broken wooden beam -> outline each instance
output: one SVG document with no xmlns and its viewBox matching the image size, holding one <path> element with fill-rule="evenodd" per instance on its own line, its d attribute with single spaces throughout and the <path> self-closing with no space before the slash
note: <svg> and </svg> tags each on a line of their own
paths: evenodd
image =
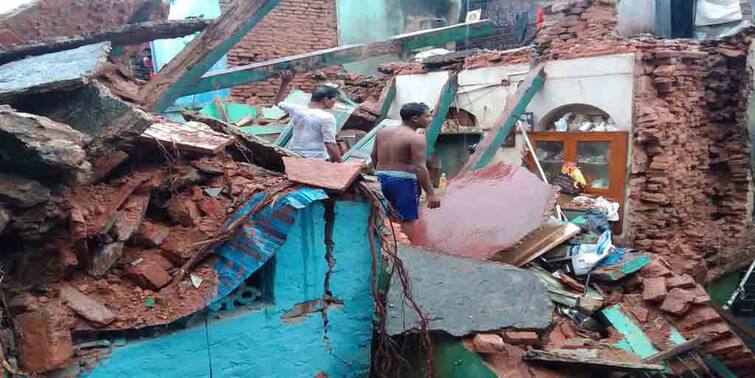
<svg viewBox="0 0 755 378">
<path fill-rule="evenodd" d="M 372 57 L 389 54 L 395 54 L 424 47 L 444 44 L 450 42 L 481 37 L 491 34 L 495 30 L 492 21 L 481 21 L 474 23 L 460 24 L 442 28 L 428 30 L 395 36 L 388 40 L 365 44 L 343 46 L 252 64 L 237 67 L 204 75 L 198 83 L 191 85 L 181 95 L 190 95 L 265 80 L 285 70 L 290 70 L 296 73 L 305 73 L 316 69 L 358 61 Z"/>
<path fill-rule="evenodd" d="M 643 363 L 653 364 L 661 362 L 698 348 L 708 341 L 710 340 L 710 335 L 705 334 L 696 338 L 678 345 L 647 358 L 643 359 Z"/>
<path fill-rule="evenodd" d="M 462 175 L 466 172 L 483 168 L 489 164 L 508 136 L 514 129 L 517 122 L 538 90 L 542 87 L 545 81 L 545 76 L 544 65 L 541 64 L 531 70 L 527 77 L 519 85 L 514 95 L 509 97 L 503 110 L 496 122 L 494 128 L 487 132 L 477 149 L 470 158 L 459 174 Z"/>
<path fill-rule="evenodd" d="M 169 150 L 176 148 L 181 150 L 211 154 L 216 154 L 220 152 L 235 140 L 232 136 L 214 131 L 207 125 L 197 122 L 189 122 L 185 124 L 167 123 L 157 123 L 150 126 L 141 136 L 142 139 L 149 140 L 155 140 Z"/>
<path fill-rule="evenodd" d="M 157 74 L 154 79 L 148 82 L 140 92 L 142 103 L 146 109 L 161 112 L 169 107 L 193 85 L 238 42 L 249 32 L 278 4 L 280 0 L 250 0 L 232 2 L 224 13 L 210 24 L 207 28 L 164 67 Z"/>
<path fill-rule="evenodd" d="M 187 20 L 155 21 L 124 25 L 106 30 L 89 32 L 79 35 L 53 38 L 27 42 L 4 49 L 0 49 L 0 65 L 17 60 L 32 56 L 36 56 L 73 49 L 84 46 L 102 42 L 110 41 L 112 46 L 135 45 L 154 40 L 181 37 L 203 30 L 212 21 L 203 19 L 191 19 Z"/>
<path fill-rule="evenodd" d="M 555 349 L 550 351 L 536 350 L 531 350 L 525 354 L 524 359 L 529 361 L 562 366 L 575 366 L 588 367 L 595 370 L 614 371 L 662 371 L 666 368 L 660 365 L 642 363 L 642 362 L 621 361 L 610 358 L 604 358 L 600 350 L 594 349 L 561 350 Z"/>
<path fill-rule="evenodd" d="M 435 146 L 444 124 L 448 113 L 455 99 L 459 85 L 458 80 L 458 74 L 452 73 L 442 89 L 438 102 L 433 113 L 433 120 L 426 130 L 426 156 L 430 157 L 435 151 Z"/>
</svg>

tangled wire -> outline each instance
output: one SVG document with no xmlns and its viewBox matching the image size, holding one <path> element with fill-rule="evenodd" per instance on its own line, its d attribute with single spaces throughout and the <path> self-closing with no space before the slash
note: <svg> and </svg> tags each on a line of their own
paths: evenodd
<svg viewBox="0 0 755 378">
<path fill-rule="evenodd" d="M 426 377 L 435 378 L 434 367 L 434 354 L 432 342 L 430 337 L 429 318 L 422 310 L 413 297 L 410 279 L 402 261 L 398 254 L 398 245 L 393 227 L 391 226 L 391 237 L 383 234 L 380 227 L 384 218 L 378 209 L 382 208 L 382 203 L 375 193 L 363 183 L 358 183 L 358 190 L 373 204 L 370 219 L 369 241 L 372 255 L 371 276 L 371 289 L 375 303 L 377 319 L 377 343 L 373 360 L 373 373 L 379 377 L 388 377 L 397 364 L 409 365 L 399 352 L 397 343 L 389 336 L 386 328 L 387 316 L 387 295 L 378 288 L 379 275 L 378 266 L 381 257 L 386 259 L 389 269 L 389 276 L 393 279 L 398 278 L 402 287 L 403 299 L 416 313 L 419 321 L 419 331 L 421 339 L 421 345 L 426 353 Z M 376 242 L 376 234 L 380 239 L 382 256 L 378 254 Z"/>
</svg>

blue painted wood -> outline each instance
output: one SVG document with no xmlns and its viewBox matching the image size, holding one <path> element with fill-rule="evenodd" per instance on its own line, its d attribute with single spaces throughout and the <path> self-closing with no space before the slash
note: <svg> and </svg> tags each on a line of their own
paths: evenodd
<svg viewBox="0 0 755 378">
<path fill-rule="evenodd" d="M 471 169 L 476 170 L 486 167 L 491 161 L 505 140 L 513 130 L 517 122 L 525 111 L 528 105 L 537 92 L 544 85 L 545 79 L 544 74 L 537 74 L 510 112 L 506 117 L 504 122 L 500 128 L 491 135 L 485 136 L 492 139 L 489 143 L 485 143 L 484 149 L 480 157 L 472 164 Z M 526 81 L 521 84 L 526 86 Z"/>
<path fill-rule="evenodd" d="M 426 155 L 430 156 L 436 151 L 436 143 L 440 134 L 450 108 L 456 96 L 458 88 L 458 77 L 456 74 L 452 74 L 442 89 L 440 98 L 435 110 L 435 112 L 433 120 L 426 130 Z"/>
<path fill-rule="evenodd" d="M 248 0 L 258 2 L 257 11 L 250 15 L 248 19 L 237 30 L 214 49 L 208 53 L 192 66 L 187 68 L 183 75 L 172 83 L 169 89 L 164 92 L 162 96 L 153 107 L 153 111 L 160 112 L 172 106 L 175 101 L 186 93 L 188 88 L 197 83 L 203 75 L 209 71 L 212 66 L 222 58 L 227 52 L 259 23 L 271 10 L 277 6 L 280 0 Z M 212 25 L 202 33 L 213 32 Z M 195 92 L 194 94 L 202 92 Z"/>
<path fill-rule="evenodd" d="M 244 84 L 257 81 L 265 80 L 285 70 L 290 70 L 296 73 L 305 73 L 319 68 L 350 63 L 372 57 L 388 54 L 394 54 L 409 50 L 489 35 L 496 31 L 491 21 L 482 21 L 476 23 L 455 25 L 447 27 L 396 36 L 388 40 L 367 44 L 343 46 L 242 66 L 205 75 L 197 82 L 184 88 L 183 95 L 195 94 Z"/>
</svg>

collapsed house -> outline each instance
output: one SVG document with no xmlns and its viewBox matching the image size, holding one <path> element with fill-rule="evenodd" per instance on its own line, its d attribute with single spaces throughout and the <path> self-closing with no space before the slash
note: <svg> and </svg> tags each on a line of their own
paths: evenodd
<svg viewBox="0 0 755 378">
<path fill-rule="evenodd" d="M 6 371 L 97 376 L 130 375 L 136 366 L 148 366 L 146 376 L 168 371 L 175 375 L 348 376 L 364 374 L 459 376 L 589 376 L 593 370 L 654 374 L 749 375 L 755 365 L 744 331 L 708 296 L 703 284 L 751 262 L 752 184 L 748 110 L 752 77 L 750 53 L 751 28 L 721 40 L 701 42 L 618 37 L 615 1 L 558 2 L 543 6 L 533 46 L 503 51 L 466 51 L 382 65 L 383 78 L 350 73 L 334 66 L 378 55 L 397 54 L 450 41 L 489 47 L 498 31 L 487 21 L 397 36 L 385 41 L 312 52 L 327 45 L 311 45 L 292 57 L 252 55 L 253 41 L 275 41 L 274 17 L 256 26 L 242 23 L 255 12 L 299 12 L 291 1 L 225 4 L 226 12 L 210 26 L 227 38 L 204 32 L 149 83 L 137 82 L 112 55 L 107 42 L 29 57 L 0 66 L 0 101 L 0 168 L 0 222 L 7 317 L 1 337 Z M 426 133 L 436 181 L 450 177 L 442 209 L 422 212 L 425 231 L 419 247 L 394 243 L 379 194 L 357 164 L 338 167 L 299 160 L 285 148 L 290 126 L 267 104 L 276 72 L 293 68 L 303 91 L 320 82 L 336 82 L 346 99 L 338 125 L 346 162 L 368 161 L 375 131 L 396 124 L 398 109 L 406 101 L 423 101 L 433 106 L 436 117 Z M 577 274 L 565 247 L 596 244 L 606 224 L 575 221 L 597 207 L 558 192 L 553 183 L 566 161 L 574 161 L 589 179 L 584 194 L 614 203 L 613 245 L 611 256 L 585 274 Z M 234 100 L 255 102 L 259 117 L 231 117 L 229 105 L 216 102 L 200 112 L 177 112 L 173 104 L 179 97 L 232 86 Z M 240 41 L 230 54 L 231 70 L 205 73 L 227 49 L 226 39 Z M 312 7 L 330 16 L 332 2 Z M 267 127 L 281 136 L 267 141 L 254 135 L 268 135 Z"/>
</svg>

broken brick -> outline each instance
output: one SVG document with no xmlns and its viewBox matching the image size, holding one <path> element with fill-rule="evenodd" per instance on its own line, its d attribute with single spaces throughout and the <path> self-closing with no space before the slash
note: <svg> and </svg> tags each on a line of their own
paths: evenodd
<svg viewBox="0 0 755 378">
<path fill-rule="evenodd" d="M 172 198 L 169 204 L 168 213 L 172 220 L 177 223 L 187 227 L 194 227 L 199 223 L 200 217 L 199 209 L 196 203 L 188 196 L 183 195 L 179 195 Z"/>
<path fill-rule="evenodd" d="M 119 214 L 116 218 L 110 232 L 115 241 L 119 241 L 124 242 L 130 239 L 138 230 L 144 219 L 150 199 L 150 194 L 137 194 L 131 196 L 126 202 Z"/>
<path fill-rule="evenodd" d="M 22 368 L 26 371 L 34 373 L 42 373 L 65 367 L 73 354 L 72 338 L 69 329 L 70 320 L 65 309 L 56 304 L 48 304 L 38 310 L 21 314 L 15 318 L 15 326 L 20 339 L 20 360 Z"/>
<path fill-rule="evenodd" d="M 503 336 L 505 341 L 510 344 L 517 345 L 533 345 L 539 343 L 539 336 L 534 332 L 526 332 L 510 331 L 506 331 Z"/>
<path fill-rule="evenodd" d="M 175 264 L 182 264 L 193 254 L 193 246 L 197 243 L 208 240 L 208 236 L 204 233 L 196 229 L 180 228 L 172 228 L 168 237 L 160 246 L 160 253 Z"/>
<path fill-rule="evenodd" d="M 708 306 L 695 306 L 678 324 L 680 331 L 689 331 L 702 326 L 720 321 L 721 317 L 714 309 Z"/>
<path fill-rule="evenodd" d="M 88 273 L 94 276 L 99 277 L 103 276 L 122 255 L 124 243 L 122 242 L 117 242 L 115 243 L 111 243 L 104 246 L 92 257 L 91 266 L 88 271 Z"/>
<path fill-rule="evenodd" d="M 144 261 L 148 261 L 152 262 L 156 264 L 165 270 L 168 271 L 174 267 L 174 264 L 168 259 L 159 253 L 155 251 L 145 251 L 139 255 L 139 258 L 143 259 Z"/>
<path fill-rule="evenodd" d="M 87 320 L 94 325 L 99 327 L 103 327 L 111 323 L 115 320 L 115 315 L 104 305 L 88 296 L 69 286 L 64 286 L 60 288 L 60 297 L 63 301 L 70 308 L 80 316 Z"/>
<path fill-rule="evenodd" d="M 668 289 L 680 288 L 687 289 L 696 287 L 696 282 L 692 276 L 688 274 L 681 275 L 677 275 L 666 279 L 666 285 Z"/>
<path fill-rule="evenodd" d="M 649 314 L 648 310 L 642 307 L 632 307 L 630 310 L 631 312 L 634 316 L 640 323 L 644 323 L 648 321 Z"/>
<path fill-rule="evenodd" d="M 170 283 L 171 277 L 168 272 L 155 262 L 145 260 L 133 265 L 128 266 L 125 271 L 125 276 L 132 279 L 136 284 L 145 289 L 156 291 Z"/>
<path fill-rule="evenodd" d="M 642 300 L 649 302 L 658 302 L 663 301 L 667 294 L 666 281 L 664 277 L 656 277 L 654 278 L 646 278 L 642 280 L 643 285 Z"/>
<path fill-rule="evenodd" d="M 74 272 L 79 266 L 78 258 L 77 258 L 75 250 L 72 247 L 64 246 L 59 249 L 59 256 L 61 267 L 63 272 L 69 274 Z"/>
<path fill-rule="evenodd" d="M 504 342 L 500 335 L 494 334 L 476 334 L 473 340 L 474 345 L 477 352 L 483 354 L 495 354 L 504 351 Z"/>
<path fill-rule="evenodd" d="M 676 288 L 669 292 L 660 308 L 661 310 L 674 315 L 680 316 L 685 314 L 690 308 L 692 302 L 695 298 L 695 294 L 684 289 Z"/>
<path fill-rule="evenodd" d="M 653 259 L 650 264 L 644 266 L 641 270 L 641 276 L 648 278 L 662 277 L 672 276 L 673 272 L 661 261 L 658 259 Z"/>
<path fill-rule="evenodd" d="M 139 229 L 130 241 L 135 245 L 136 245 L 148 248 L 154 248 L 159 247 L 168 236 L 170 231 L 169 227 L 147 221 L 146 221 L 141 224 Z"/>
</svg>

